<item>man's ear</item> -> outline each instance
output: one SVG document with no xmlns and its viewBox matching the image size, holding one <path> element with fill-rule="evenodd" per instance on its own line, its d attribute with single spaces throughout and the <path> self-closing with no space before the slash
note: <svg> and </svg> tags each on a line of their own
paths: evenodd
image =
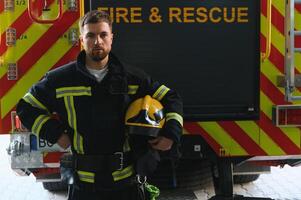
<svg viewBox="0 0 301 200">
<path fill-rule="evenodd" d="M 80 44 L 83 46 L 84 45 L 83 40 L 83 35 L 81 33 L 79 36 Z"/>
</svg>

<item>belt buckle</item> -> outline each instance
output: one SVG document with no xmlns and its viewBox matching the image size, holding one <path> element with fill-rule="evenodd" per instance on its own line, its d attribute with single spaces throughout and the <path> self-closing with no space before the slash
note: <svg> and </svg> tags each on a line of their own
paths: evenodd
<svg viewBox="0 0 301 200">
<path fill-rule="evenodd" d="M 120 163 L 119 167 L 120 166 L 117 170 L 119 170 L 119 171 L 123 169 L 123 164 L 124 166 L 123 162 L 124 160 L 124 156 L 123 152 L 115 152 L 114 155 L 118 155 L 119 157 Z"/>
</svg>

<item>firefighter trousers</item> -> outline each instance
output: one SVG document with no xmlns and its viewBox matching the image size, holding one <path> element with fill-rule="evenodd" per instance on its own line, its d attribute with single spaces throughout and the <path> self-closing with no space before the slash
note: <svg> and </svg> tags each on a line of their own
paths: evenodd
<svg viewBox="0 0 301 200">
<path fill-rule="evenodd" d="M 81 190 L 75 187 L 71 186 L 69 186 L 68 196 L 68 200 L 139 200 L 137 188 L 137 186 L 133 185 L 132 186 L 128 186 L 118 190 L 104 191 L 89 191 Z"/>
</svg>

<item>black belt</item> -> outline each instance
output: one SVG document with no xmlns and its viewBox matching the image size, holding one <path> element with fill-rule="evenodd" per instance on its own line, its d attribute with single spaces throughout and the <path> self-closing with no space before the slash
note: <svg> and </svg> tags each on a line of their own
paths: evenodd
<svg viewBox="0 0 301 200">
<path fill-rule="evenodd" d="M 134 176 L 130 177 L 113 183 L 110 187 L 100 185 L 98 184 L 94 184 L 83 182 L 81 182 L 77 184 L 73 184 L 73 187 L 75 187 L 75 189 L 88 192 L 115 192 L 121 190 L 128 189 L 134 187 L 136 188 L 137 186 L 136 177 Z"/>
<path fill-rule="evenodd" d="M 74 156 L 73 163 L 74 169 L 79 170 L 92 172 L 96 172 L 108 170 L 113 171 L 121 170 L 125 167 L 124 166 L 129 164 L 130 160 L 130 153 L 117 152 L 111 155 L 78 155 Z"/>
</svg>

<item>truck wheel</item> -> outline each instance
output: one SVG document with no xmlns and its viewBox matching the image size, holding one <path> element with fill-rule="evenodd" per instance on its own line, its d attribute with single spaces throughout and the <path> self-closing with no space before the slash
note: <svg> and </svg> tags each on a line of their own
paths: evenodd
<svg viewBox="0 0 301 200">
<path fill-rule="evenodd" d="M 239 184 L 252 182 L 258 179 L 260 175 L 261 174 L 253 174 L 249 175 L 235 175 L 233 176 L 234 182 L 235 184 Z"/>
<path fill-rule="evenodd" d="M 46 188 L 46 190 L 54 192 L 55 191 L 66 191 L 68 188 L 68 186 L 66 182 L 43 182 L 43 186 L 45 190 Z"/>
</svg>

